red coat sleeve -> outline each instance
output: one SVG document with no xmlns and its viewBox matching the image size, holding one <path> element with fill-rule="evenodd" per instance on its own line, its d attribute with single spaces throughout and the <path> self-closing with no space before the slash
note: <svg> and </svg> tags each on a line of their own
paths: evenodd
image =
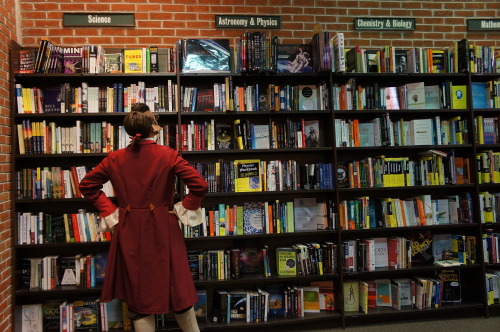
<svg viewBox="0 0 500 332">
<path fill-rule="evenodd" d="M 80 192 L 87 199 L 98 209 L 102 217 L 106 217 L 115 211 L 117 207 L 104 193 L 102 190 L 103 184 L 109 181 L 109 177 L 107 173 L 109 159 L 107 157 L 83 178 L 79 185 Z"/>
<path fill-rule="evenodd" d="M 188 162 L 176 153 L 174 158 L 174 167 L 173 167 L 175 174 L 185 183 L 189 190 L 188 196 L 187 194 L 181 203 L 186 209 L 191 210 L 195 210 L 200 207 L 204 196 L 208 190 L 208 184 L 195 168 L 191 166 Z"/>
</svg>

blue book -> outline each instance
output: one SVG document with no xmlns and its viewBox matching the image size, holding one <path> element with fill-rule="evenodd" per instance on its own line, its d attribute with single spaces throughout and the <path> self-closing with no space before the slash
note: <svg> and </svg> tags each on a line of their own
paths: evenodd
<svg viewBox="0 0 500 332">
<path fill-rule="evenodd" d="M 487 96 L 487 87 L 486 83 L 482 82 L 472 82 L 471 86 L 472 92 L 472 108 L 474 109 L 489 108 Z"/>
</svg>

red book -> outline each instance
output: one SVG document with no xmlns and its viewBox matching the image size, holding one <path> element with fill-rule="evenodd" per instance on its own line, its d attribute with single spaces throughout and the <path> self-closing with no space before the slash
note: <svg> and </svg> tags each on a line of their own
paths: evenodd
<svg viewBox="0 0 500 332">
<path fill-rule="evenodd" d="M 78 224 L 77 214 L 73 214 L 75 213 L 71 214 L 71 218 L 73 229 L 74 236 L 75 242 L 81 242 Z"/>
</svg>

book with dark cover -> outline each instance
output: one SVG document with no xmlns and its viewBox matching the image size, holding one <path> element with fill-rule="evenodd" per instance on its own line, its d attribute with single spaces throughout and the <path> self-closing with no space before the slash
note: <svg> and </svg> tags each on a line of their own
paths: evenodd
<svg viewBox="0 0 500 332">
<path fill-rule="evenodd" d="M 461 292 L 460 269 L 445 269 L 447 270 L 442 270 L 438 272 L 438 277 L 443 281 L 442 290 L 442 303 L 459 303 L 462 301 Z"/>
<path fill-rule="evenodd" d="M 206 323 L 207 321 L 207 291 L 205 290 L 197 290 L 198 301 L 194 304 L 194 309 L 195 315 L 198 321 L 201 322 Z"/>
<path fill-rule="evenodd" d="M 216 150 L 229 150 L 233 149 L 233 130 L 232 132 L 233 127 L 231 124 L 225 123 L 216 123 L 215 128 L 215 141 L 216 147 L 215 145 Z"/>
<path fill-rule="evenodd" d="M 61 104 L 62 100 L 61 87 L 59 86 L 48 86 L 43 89 L 44 100 L 43 111 L 45 113 L 61 113 Z"/>
<path fill-rule="evenodd" d="M 192 250 L 188 251 L 188 261 L 191 273 L 193 280 L 196 280 L 200 279 L 200 256 L 203 252 L 200 250 Z"/>
<path fill-rule="evenodd" d="M 270 285 L 266 287 L 266 290 L 269 294 L 269 308 L 268 317 L 278 317 L 283 318 L 285 315 L 285 306 L 284 289 L 284 285 Z"/>
<path fill-rule="evenodd" d="M 412 239 L 411 248 L 411 254 L 412 258 L 411 259 L 412 263 L 432 263 L 434 258 L 432 250 L 432 241 L 433 237 L 431 232 L 427 231 L 428 232 L 422 231 L 424 232 L 416 232 L 412 234 L 411 241 Z"/>
<path fill-rule="evenodd" d="M 213 88 L 199 88 L 197 89 L 196 100 L 196 111 L 199 112 L 213 112 L 214 110 L 214 92 Z"/>
<path fill-rule="evenodd" d="M 247 307 L 247 292 L 243 290 L 233 290 L 229 292 L 230 296 L 230 302 L 229 306 L 230 312 L 230 317 L 231 321 L 236 321 L 240 320 L 242 321 L 246 321 L 247 315 L 246 311 Z"/>
<path fill-rule="evenodd" d="M 62 243 L 65 242 L 66 234 L 65 232 L 64 219 L 62 215 L 53 215 L 50 222 L 51 224 L 51 234 L 49 234 L 50 240 L 50 242 Z"/>
<path fill-rule="evenodd" d="M 214 72 L 219 73 L 230 73 L 230 54 L 229 39 L 186 39 L 182 41 L 182 60 L 181 69 L 182 73 L 210 73 Z"/>
<path fill-rule="evenodd" d="M 76 285 L 76 267 L 75 256 L 63 256 L 59 258 L 59 272 L 58 274 L 60 278 L 59 284 L 63 285 Z"/>
<path fill-rule="evenodd" d="M 395 50 L 395 55 L 394 53 L 395 61 L 395 72 L 398 73 L 405 73 L 407 70 L 407 50 Z"/>
<path fill-rule="evenodd" d="M 277 73 L 310 73 L 314 71 L 313 67 L 312 52 L 312 48 L 311 44 L 277 44 Z"/>
<path fill-rule="evenodd" d="M 60 312 L 59 308 L 60 304 L 64 302 L 64 300 L 59 300 L 55 299 L 53 300 L 48 300 L 43 302 L 42 305 L 43 327 L 43 331 L 46 332 L 55 331 L 60 332 Z"/>
<path fill-rule="evenodd" d="M 241 274 L 261 274 L 263 271 L 263 265 L 262 252 L 255 248 L 245 248 L 241 249 L 240 256 L 240 270 Z"/>
<path fill-rule="evenodd" d="M 108 252 L 99 252 L 95 254 L 95 260 L 94 258 L 95 264 L 95 280 L 97 285 L 99 285 L 103 284 L 104 280 L 107 263 Z"/>
</svg>

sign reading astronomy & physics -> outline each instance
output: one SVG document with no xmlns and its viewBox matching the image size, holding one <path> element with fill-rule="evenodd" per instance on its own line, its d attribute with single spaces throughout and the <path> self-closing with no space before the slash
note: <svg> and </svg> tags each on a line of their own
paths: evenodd
<svg viewBox="0 0 500 332">
<path fill-rule="evenodd" d="M 281 16 L 272 16 L 250 15 L 215 15 L 215 28 L 253 28 L 276 29 L 281 29 Z"/>
<path fill-rule="evenodd" d="M 365 17 L 361 18 L 354 18 L 354 26 L 355 30 L 416 30 L 416 25 L 415 18 L 407 18 L 385 17 L 377 17 L 379 18 L 371 17 Z"/>
<path fill-rule="evenodd" d="M 134 13 L 63 13 L 63 26 L 68 27 L 135 27 L 135 18 Z"/>
</svg>

